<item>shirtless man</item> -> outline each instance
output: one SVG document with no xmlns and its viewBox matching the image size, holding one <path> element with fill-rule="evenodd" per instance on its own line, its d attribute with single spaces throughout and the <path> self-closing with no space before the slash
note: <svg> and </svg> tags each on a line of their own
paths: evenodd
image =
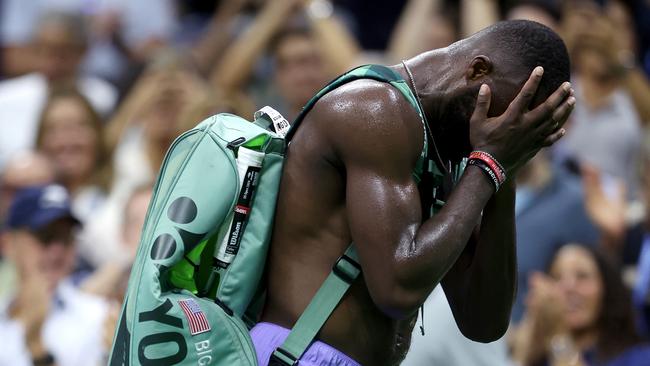
<svg viewBox="0 0 650 366">
<path fill-rule="evenodd" d="M 273 332 L 291 328 L 349 244 L 354 241 L 363 271 L 319 333 L 317 343 L 332 346 L 327 364 L 348 365 L 398 365 L 407 350 L 416 311 L 439 282 L 443 286 L 459 328 L 467 338 L 485 343 L 501 337 L 507 329 L 516 281 L 514 209 L 515 177 L 517 170 L 544 146 L 549 146 L 564 135 L 562 127 L 575 103 L 569 83 L 569 60 L 563 41 L 548 28 L 529 21 L 501 22 L 444 49 L 426 52 L 391 68 L 406 79 L 419 97 L 443 161 L 457 162 L 475 149 L 489 153 L 504 166 L 508 178 L 498 191 L 482 169 L 469 165 L 439 213 L 423 221 L 419 191 L 411 174 L 423 147 L 424 129 L 418 114 L 398 90 L 386 83 L 364 79 L 348 83 L 323 96 L 305 118 L 291 143 L 279 198 L 268 272 L 269 292 L 262 318 L 266 335 L 251 333 L 257 348 L 268 347 Z"/>
</svg>

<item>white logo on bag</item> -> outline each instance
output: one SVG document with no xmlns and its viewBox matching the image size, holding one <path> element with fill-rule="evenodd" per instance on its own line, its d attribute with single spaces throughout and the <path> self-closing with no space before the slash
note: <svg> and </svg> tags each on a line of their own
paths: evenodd
<svg viewBox="0 0 650 366">
<path fill-rule="evenodd" d="M 199 342 L 195 343 L 195 348 L 199 357 L 198 360 L 198 365 L 202 366 L 210 364 L 212 360 L 212 349 L 210 348 L 210 344 L 209 340 Z"/>
</svg>

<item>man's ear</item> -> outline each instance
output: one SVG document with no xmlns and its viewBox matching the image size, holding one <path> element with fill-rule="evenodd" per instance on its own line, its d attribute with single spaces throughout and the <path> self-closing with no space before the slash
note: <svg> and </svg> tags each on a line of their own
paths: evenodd
<svg viewBox="0 0 650 366">
<path fill-rule="evenodd" d="M 485 77 L 489 75 L 492 71 L 493 66 L 491 61 L 488 56 L 483 55 L 479 55 L 474 57 L 466 71 L 466 79 L 473 81 L 478 80 Z"/>
</svg>

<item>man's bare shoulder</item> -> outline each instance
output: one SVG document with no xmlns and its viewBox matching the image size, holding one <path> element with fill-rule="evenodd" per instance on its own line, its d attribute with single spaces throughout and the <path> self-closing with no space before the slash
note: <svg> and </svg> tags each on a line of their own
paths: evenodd
<svg viewBox="0 0 650 366">
<path fill-rule="evenodd" d="M 387 156 L 402 157 L 408 161 L 416 159 L 422 150 L 424 138 L 424 129 L 416 111 L 398 90 L 387 83 L 368 79 L 361 79 L 343 85 L 322 97 L 316 104 L 307 117 L 343 157 L 350 154 L 360 154 L 371 153 L 376 158 L 383 158 Z"/>
</svg>

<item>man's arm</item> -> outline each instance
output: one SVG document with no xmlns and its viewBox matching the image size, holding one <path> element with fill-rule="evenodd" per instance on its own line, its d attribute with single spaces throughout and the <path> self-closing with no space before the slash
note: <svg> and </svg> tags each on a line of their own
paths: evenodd
<svg viewBox="0 0 650 366">
<path fill-rule="evenodd" d="M 499 21 L 500 17 L 499 12 L 499 5 L 497 0 L 462 0 L 460 3 L 460 23 L 461 37 L 467 37 Z"/>
<path fill-rule="evenodd" d="M 228 91 L 241 89 L 250 76 L 254 66 L 258 59 L 264 52 L 272 38 L 283 26 L 298 4 L 297 0 L 285 1 L 268 1 L 256 17 L 252 25 L 230 44 L 221 57 L 219 62 L 213 69 L 209 78 L 211 82 L 217 89 Z"/>
<path fill-rule="evenodd" d="M 223 52 L 229 45 L 233 38 L 230 30 L 237 19 L 238 14 L 246 4 L 246 0 L 233 0 L 219 3 L 215 12 L 207 24 L 206 29 L 195 43 L 191 47 L 190 54 L 196 66 L 201 74 L 207 76 Z"/>
<path fill-rule="evenodd" d="M 479 228 L 468 244 L 463 253 L 441 282 L 459 328 L 465 336 L 475 341 L 492 341 L 507 330 L 516 287 L 516 238 L 514 216 L 515 188 L 514 178 L 504 184 L 501 188 L 486 204 Z"/>
<path fill-rule="evenodd" d="M 397 23 L 392 30 L 386 52 L 389 62 L 397 62 L 412 57 L 421 52 L 425 52 L 429 50 L 429 46 L 425 43 L 422 36 L 423 30 L 428 28 L 435 12 L 439 12 L 441 7 L 442 0 L 409 0 L 402 11 Z"/>
<path fill-rule="evenodd" d="M 358 83 L 356 87 L 344 87 L 324 97 L 314 110 L 328 127 L 327 133 L 345 168 L 346 178 L 346 206 L 352 239 L 356 244 L 368 289 L 376 305 L 390 317 L 404 318 L 413 314 L 461 254 L 494 191 L 492 183 L 479 168 L 470 165 L 440 212 L 421 224 L 421 209 L 418 189 L 412 178 L 412 170 L 422 148 L 423 130 L 417 115 L 397 91 L 384 87 L 372 86 L 360 88 Z M 531 77 L 506 113 L 494 119 L 487 119 L 490 95 L 487 86 L 479 97 L 473 123 L 484 129 L 475 134 L 474 143 L 499 158 L 502 154 L 508 170 L 521 165 L 543 146 L 554 142 L 562 136 L 563 131 L 549 128 L 548 118 L 559 110 L 567 114 L 566 97 L 548 104 L 534 114 L 524 118 L 525 110 L 535 92 L 542 75 L 536 74 Z M 509 313 L 511 298 L 506 309 L 498 313 Z M 561 115 L 562 119 L 556 119 L 563 123 L 567 116 Z"/>
<path fill-rule="evenodd" d="M 360 46 L 357 41 L 337 16 L 333 14 L 326 17 L 315 16 L 312 12 L 307 10 L 314 35 L 317 41 L 329 71 L 331 75 L 337 75 L 342 73 L 357 65 L 361 65 L 358 60 L 361 53 Z M 308 10 L 311 3 L 314 3 L 314 1 L 309 1 L 305 5 Z"/>
<path fill-rule="evenodd" d="M 473 340 L 487 342 L 495 340 L 505 333 L 508 327 L 511 309 L 516 289 L 516 236 L 514 212 L 515 196 L 515 176 L 522 163 L 503 158 L 502 161 L 508 171 L 509 179 L 485 206 L 478 232 L 472 239 L 458 261 L 452 267 L 442 283 L 453 313 L 460 330 L 467 337 Z M 563 133 L 559 128 L 569 116 L 575 102 L 568 84 L 564 84 L 539 107 L 529 112 L 522 110 L 531 120 L 544 121 L 558 121 L 558 126 L 551 130 L 551 135 L 541 146 L 545 146 L 560 138 Z M 483 143 L 473 141 L 472 145 L 479 150 L 486 150 L 496 156 L 503 156 L 503 151 L 493 151 Z M 526 158 L 520 161 L 525 163 L 542 147 L 538 145 L 536 149 L 531 150 L 533 155 L 524 152 L 515 146 L 511 148 Z M 486 120 L 482 117 L 477 119 L 477 113 L 483 114 L 478 106 L 472 122 Z M 526 91 L 524 86 L 520 95 Z M 491 123 L 489 119 L 482 123 Z M 535 130 L 529 134 L 537 134 Z"/>
</svg>

